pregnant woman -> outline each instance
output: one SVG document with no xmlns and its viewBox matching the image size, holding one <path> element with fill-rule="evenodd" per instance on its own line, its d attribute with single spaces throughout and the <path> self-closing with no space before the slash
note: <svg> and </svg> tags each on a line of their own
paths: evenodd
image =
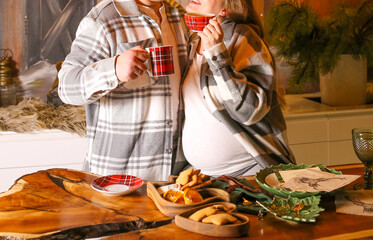
<svg viewBox="0 0 373 240">
<path fill-rule="evenodd" d="M 193 61 L 185 78 L 182 89 L 185 112 L 185 118 L 183 127 L 182 144 L 183 153 L 190 164 L 205 174 L 215 176 L 224 175 L 236 176 L 253 175 L 264 167 L 281 163 L 296 163 L 288 144 L 285 132 L 286 126 L 280 105 L 275 76 L 274 60 L 262 38 L 263 34 L 261 25 L 251 0 L 195 0 L 189 2 L 186 8 L 188 12 L 213 13 L 216 17 L 205 27 L 203 31 L 196 34 L 190 52 Z"/>
</svg>

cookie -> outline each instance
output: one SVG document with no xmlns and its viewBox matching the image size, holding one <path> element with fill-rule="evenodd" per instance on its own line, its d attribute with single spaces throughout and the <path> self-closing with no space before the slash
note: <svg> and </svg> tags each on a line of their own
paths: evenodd
<svg viewBox="0 0 373 240">
<path fill-rule="evenodd" d="M 188 168 L 190 169 L 187 169 L 181 172 L 180 173 L 177 179 L 176 178 L 176 183 L 178 183 L 182 185 L 184 185 L 188 183 L 189 181 L 190 176 L 193 172 L 193 168 Z"/>
<path fill-rule="evenodd" d="M 215 214 L 218 210 L 218 209 L 213 206 L 209 206 L 209 207 L 204 208 L 197 211 L 191 215 L 190 214 L 189 219 L 199 222 L 203 219 L 211 215 Z"/>
<path fill-rule="evenodd" d="M 219 214 L 214 214 L 204 218 L 202 220 L 203 223 L 211 223 L 215 225 L 222 225 L 230 223 L 233 223 L 237 221 L 237 218 L 228 213 L 217 213 Z"/>
</svg>

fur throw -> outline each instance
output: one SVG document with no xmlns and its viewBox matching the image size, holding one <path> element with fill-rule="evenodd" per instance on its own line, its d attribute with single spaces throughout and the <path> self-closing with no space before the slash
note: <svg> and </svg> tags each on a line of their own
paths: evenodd
<svg viewBox="0 0 373 240">
<path fill-rule="evenodd" d="M 86 136 L 86 131 L 85 110 L 84 106 L 62 105 L 57 107 L 46 103 L 39 99 L 35 98 L 23 98 L 15 105 L 3 108 L 0 108 L 0 131 L 15 131 L 13 132 L 23 133 L 48 129 L 57 129 L 72 133 L 75 133 L 81 136 Z"/>
</svg>

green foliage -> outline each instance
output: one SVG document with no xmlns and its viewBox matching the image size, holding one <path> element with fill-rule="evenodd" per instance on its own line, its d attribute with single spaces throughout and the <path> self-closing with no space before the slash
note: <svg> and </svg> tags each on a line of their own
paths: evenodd
<svg viewBox="0 0 373 240">
<path fill-rule="evenodd" d="M 288 64 L 293 67 L 292 79 L 288 82 L 290 87 L 293 91 L 301 91 L 304 86 L 307 82 L 317 83 L 319 79 L 319 72 L 324 74 L 332 71 L 337 64 L 341 54 L 351 54 L 357 59 L 364 57 L 367 58 L 369 63 L 373 63 L 373 0 L 364 0 L 358 8 L 350 8 L 342 3 L 338 5 L 329 18 L 319 19 L 318 15 L 308 6 L 295 0 L 288 0 L 272 6 L 268 11 L 266 15 L 265 22 L 266 30 L 265 35 L 268 42 L 277 49 L 276 57 L 280 61 L 284 61 Z"/>
</svg>

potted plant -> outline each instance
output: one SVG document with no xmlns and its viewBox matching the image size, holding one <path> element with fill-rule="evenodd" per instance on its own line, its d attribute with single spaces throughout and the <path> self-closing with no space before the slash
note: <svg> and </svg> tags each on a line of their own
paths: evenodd
<svg viewBox="0 0 373 240">
<path fill-rule="evenodd" d="M 363 77 L 365 73 L 365 81 L 360 88 L 364 88 L 363 94 L 360 89 L 360 95 L 366 95 L 367 63 L 373 64 L 373 0 L 363 0 L 357 8 L 351 8 L 344 4 L 339 4 L 328 18 L 321 18 L 307 5 L 294 0 L 287 0 L 274 5 L 267 11 L 265 20 L 266 38 L 269 44 L 276 48 L 276 57 L 278 61 L 283 61 L 292 67 L 292 76 L 289 82 L 289 88 L 292 92 L 297 93 L 301 92 L 306 83 L 318 84 L 320 79 L 320 90 L 323 94 L 322 86 L 323 88 L 322 80 L 328 81 L 333 76 L 337 74 L 338 81 L 342 82 L 340 69 L 336 70 L 336 68 L 346 69 L 346 64 L 341 63 L 341 59 L 349 61 L 348 66 L 355 64 L 350 61 L 357 61 L 362 66 L 362 70 L 357 70 L 357 74 Z M 345 81 L 355 84 L 357 76 L 350 68 L 348 73 L 353 76 Z"/>
</svg>

